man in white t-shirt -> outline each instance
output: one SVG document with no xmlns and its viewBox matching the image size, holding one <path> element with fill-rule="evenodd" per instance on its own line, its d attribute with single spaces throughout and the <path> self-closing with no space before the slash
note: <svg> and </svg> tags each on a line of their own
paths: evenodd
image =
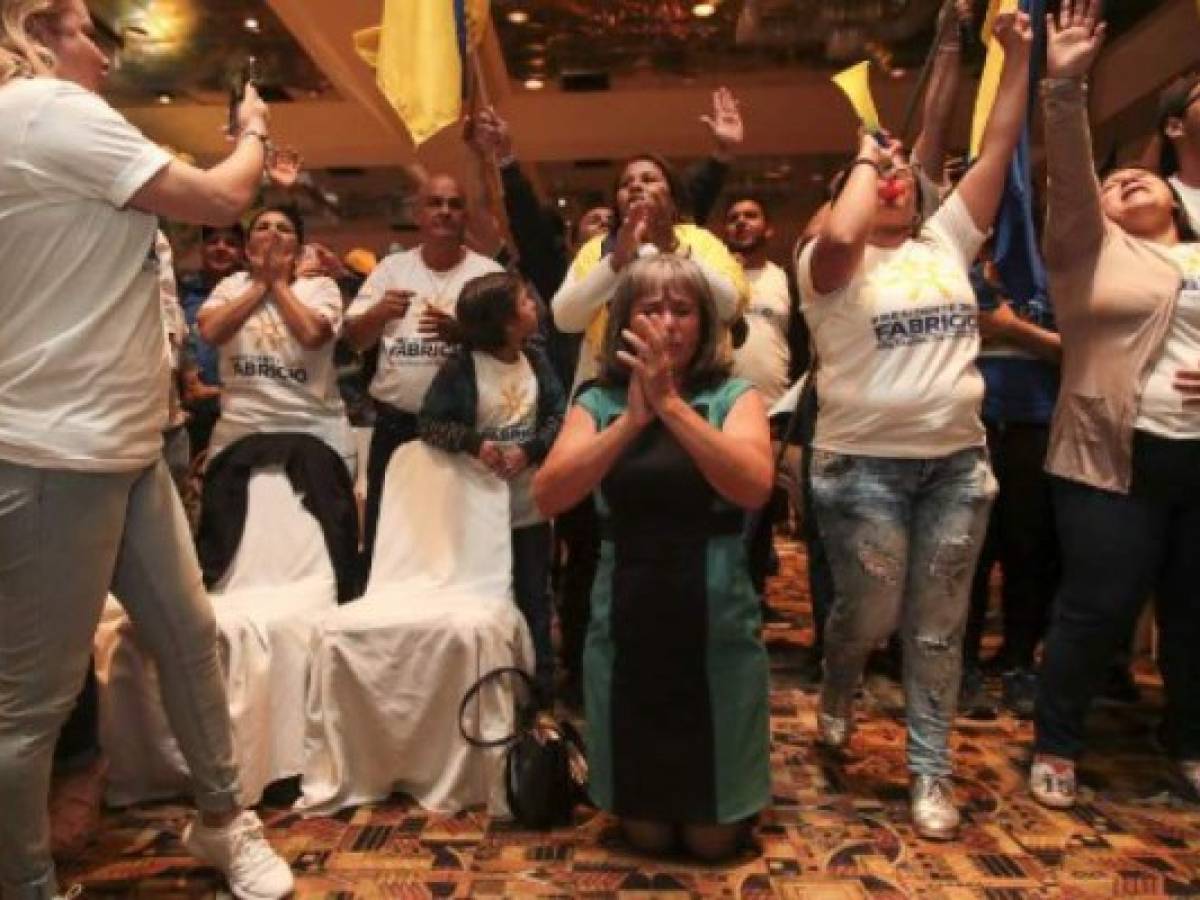
<svg viewBox="0 0 1200 900">
<path fill-rule="evenodd" d="M 1159 170 L 1175 189 L 1183 202 L 1187 218 L 1193 229 L 1200 230 L 1200 104 L 1200 74 L 1193 73 L 1175 80 L 1163 93 L 1160 100 L 1158 126 L 1160 145 Z"/>
<path fill-rule="evenodd" d="M 368 458 L 368 485 L 365 512 L 364 549 L 368 565 L 372 556 L 386 468 L 396 447 L 417 437 L 417 416 L 432 379 L 450 351 L 454 333 L 456 304 L 463 285 L 479 275 L 502 271 L 497 263 L 465 247 L 466 200 L 461 185 L 451 176 L 442 174 L 429 177 L 418 194 L 416 215 L 420 244 L 411 250 L 389 255 L 373 270 L 347 311 L 345 334 L 350 344 L 361 351 L 379 345 L 378 368 L 369 390 L 377 405 L 377 417 Z"/>
</svg>

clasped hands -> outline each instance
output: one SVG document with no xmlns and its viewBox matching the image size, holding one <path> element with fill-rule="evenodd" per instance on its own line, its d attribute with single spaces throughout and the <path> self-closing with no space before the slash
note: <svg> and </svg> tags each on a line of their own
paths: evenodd
<svg viewBox="0 0 1200 900">
<path fill-rule="evenodd" d="M 676 384 L 674 368 L 664 330 L 656 320 L 643 314 L 633 316 L 631 327 L 623 330 L 622 335 L 632 351 L 618 350 L 616 355 L 631 371 L 627 399 L 627 415 L 634 426 L 643 427 L 657 416 L 661 416 L 669 404 L 680 399 Z"/>
<path fill-rule="evenodd" d="M 246 252 L 251 278 L 267 289 L 272 289 L 280 285 L 289 286 L 296 271 L 297 254 L 295 246 L 286 246 L 282 237 L 277 233 L 271 233 L 266 245 L 260 252 Z"/>
<path fill-rule="evenodd" d="M 675 252 L 678 246 L 678 240 L 675 234 L 673 216 L 667 200 L 659 194 L 632 202 L 617 232 L 616 243 L 611 259 L 613 270 L 620 271 L 637 257 L 639 249 L 643 244 L 654 244 L 663 253 Z"/>
<path fill-rule="evenodd" d="M 500 443 L 485 439 L 480 446 L 478 454 L 479 460 L 495 475 L 504 480 L 511 480 L 521 474 L 528 467 L 528 456 L 522 448 L 516 445 Z"/>
</svg>

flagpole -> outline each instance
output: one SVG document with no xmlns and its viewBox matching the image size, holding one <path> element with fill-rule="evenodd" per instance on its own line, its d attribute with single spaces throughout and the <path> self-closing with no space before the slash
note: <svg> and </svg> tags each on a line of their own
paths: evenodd
<svg viewBox="0 0 1200 900">
<path fill-rule="evenodd" d="M 921 99 L 932 71 L 934 61 L 948 27 L 957 27 L 958 23 L 953 8 L 955 0 L 944 0 L 933 42 L 926 57 L 916 83 L 908 101 L 902 123 L 900 135 L 903 144 L 908 145 L 910 131 L 917 106 Z"/>
</svg>

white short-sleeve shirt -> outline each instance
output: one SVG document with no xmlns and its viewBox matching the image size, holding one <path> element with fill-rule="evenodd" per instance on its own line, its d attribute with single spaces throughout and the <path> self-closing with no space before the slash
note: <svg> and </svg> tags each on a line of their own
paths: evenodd
<svg viewBox="0 0 1200 900">
<path fill-rule="evenodd" d="M 411 291 L 414 295 L 405 316 L 386 323 L 381 336 L 377 370 L 369 391 L 377 399 L 403 411 L 415 414 L 419 412 L 426 393 L 437 371 L 453 349 L 441 340 L 420 336 L 417 322 L 429 305 L 453 316 L 462 287 L 473 278 L 504 270 L 496 262 L 467 249 L 461 263 L 449 270 L 437 273 L 425 265 L 419 247 L 385 257 L 366 280 L 347 312 L 348 317 L 357 317 L 374 307 L 388 290 Z"/>
<path fill-rule="evenodd" d="M 1200 243 L 1180 243 L 1169 248 L 1169 254 L 1181 270 L 1182 283 L 1173 318 L 1158 356 L 1143 385 L 1135 427 L 1165 438 L 1183 440 L 1200 440 L 1200 407 L 1184 405 L 1184 396 L 1174 387 L 1176 373 L 1181 370 L 1193 370 L 1200 367 Z"/>
<path fill-rule="evenodd" d="M 27 466 L 92 471 L 132 471 L 154 463 L 161 450 L 161 433 L 167 419 L 168 366 L 159 300 L 158 262 L 153 252 L 157 218 L 125 207 L 132 196 L 167 165 L 171 158 L 96 95 L 66 81 L 49 78 L 16 79 L 0 87 L 0 313 L 0 459 Z"/>
<path fill-rule="evenodd" d="M 237 440 L 251 434 L 290 432 L 309 434 L 323 440 L 348 461 L 355 457 L 354 441 L 337 382 L 333 338 L 317 349 L 305 349 L 292 333 L 273 297 L 269 293 L 231 338 L 218 349 L 221 384 L 221 414 L 213 431 L 209 452 L 210 459 Z M 342 322 L 342 298 L 336 283 L 326 277 L 298 278 L 292 285 L 293 294 L 306 307 L 328 321 L 336 338 Z M 244 294 L 251 287 L 251 276 L 239 271 L 218 283 L 200 311 L 225 305 Z"/>
<path fill-rule="evenodd" d="M 815 240 L 802 250 L 797 266 L 804 311 L 816 349 L 819 409 L 814 446 L 827 451 L 856 455 L 905 458 L 941 457 L 986 442 L 980 411 L 985 384 L 974 363 L 979 350 L 978 306 L 967 275 L 984 239 L 958 194 L 954 192 L 926 222 L 917 237 L 894 248 L 867 247 L 860 267 L 846 287 L 826 295 L 816 293 L 810 273 Z"/>
<path fill-rule="evenodd" d="M 473 351 L 478 399 L 476 417 L 476 428 L 485 440 L 508 445 L 519 445 L 532 439 L 536 433 L 537 419 L 538 385 L 532 366 L 524 353 L 520 353 L 514 363 L 505 362 L 486 352 Z M 525 527 L 544 520 L 533 501 L 531 484 L 537 467 L 531 465 L 509 483 L 511 523 L 513 528 Z"/>
<path fill-rule="evenodd" d="M 786 272 L 776 264 L 769 262 L 759 269 L 747 269 L 746 274 L 750 289 L 750 300 L 745 312 L 747 335 L 742 346 L 734 350 L 734 374 L 751 382 L 759 390 L 768 406 L 773 404 L 787 391 L 790 357 L 790 349 L 787 341 L 790 311 L 790 300 Z"/>
</svg>

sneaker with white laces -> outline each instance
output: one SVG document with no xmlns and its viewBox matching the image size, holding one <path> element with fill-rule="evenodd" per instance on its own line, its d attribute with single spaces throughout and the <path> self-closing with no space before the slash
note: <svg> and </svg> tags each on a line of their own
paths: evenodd
<svg viewBox="0 0 1200 900">
<path fill-rule="evenodd" d="M 254 812 L 246 810 L 229 824 L 222 827 L 207 826 L 198 817 L 188 824 L 182 836 L 183 846 L 197 859 L 219 870 L 225 875 L 234 896 L 246 900 L 275 900 L 290 895 L 294 888 L 294 880 L 289 866 L 272 848 L 265 837 L 262 823 Z"/>
<path fill-rule="evenodd" d="M 1176 764 L 1177 770 L 1186 788 L 1190 789 L 1192 800 L 1200 802 L 1200 758 L 1190 760 L 1179 760 Z"/>
<path fill-rule="evenodd" d="M 960 814 L 954 802 L 952 779 L 948 776 L 915 775 L 911 789 L 911 815 L 916 833 L 923 838 L 934 840 L 950 840 L 956 835 L 960 824 Z"/>
<path fill-rule="evenodd" d="M 1068 809 L 1075 805 L 1077 797 L 1077 786 L 1074 763 L 1065 760 L 1042 758 L 1035 758 L 1030 769 L 1029 784 L 1032 796 L 1044 806 L 1055 809 Z"/>
</svg>

